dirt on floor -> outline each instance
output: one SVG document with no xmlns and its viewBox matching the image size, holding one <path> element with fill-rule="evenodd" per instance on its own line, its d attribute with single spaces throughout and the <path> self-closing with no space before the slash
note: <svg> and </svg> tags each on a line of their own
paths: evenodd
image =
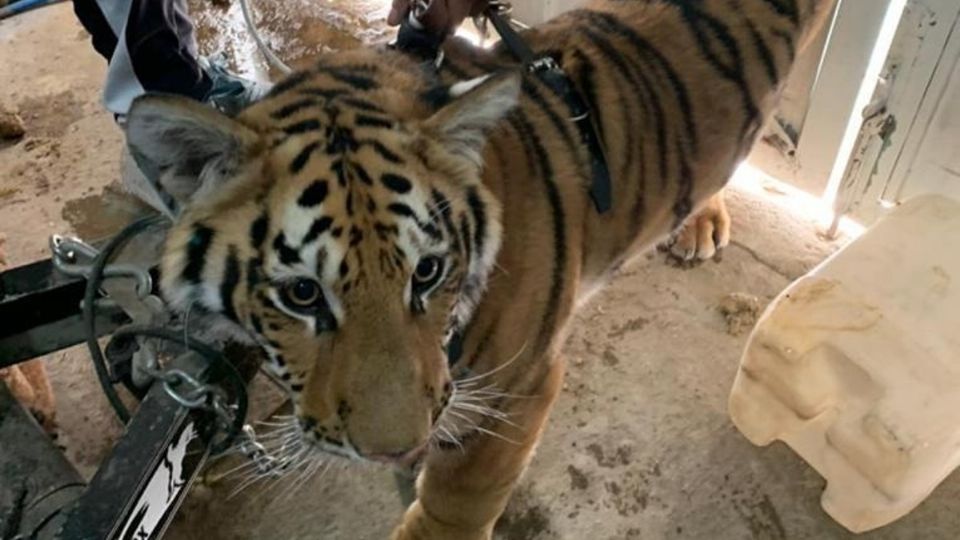
<svg viewBox="0 0 960 540">
<path fill-rule="evenodd" d="M 761 308 L 760 299 L 753 295 L 745 293 L 731 293 L 722 299 L 718 306 L 718 310 L 725 319 L 727 323 L 727 332 L 733 336 L 738 336 L 750 330 L 756 324 Z"/>
<path fill-rule="evenodd" d="M 657 252 L 625 270 L 578 315 L 567 344 L 568 378 L 538 453 L 497 528 L 497 538 L 513 540 L 556 539 L 829 539 L 853 537 L 829 519 L 818 504 L 823 481 L 782 444 L 754 448 L 734 429 L 726 413 L 726 400 L 748 332 L 759 308 L 839 246 L 818 238 L 811 222 L 785 213 L 765 199 L 733 191 L 728 202 L 734 219 L 734 241 L 720 261 L 678 269 Z M 105 69 L 66 3 L 0 21 L 0 109 L 17 113 L 23 122 L 23 136 L 0 142 L 0 232 L 6 233 L 10 264 L 21 265 L 47 256 L 47 237 L 53 233 L 73 233 L 90 240 L 110 234 L 137 211 L 118 187 L 121 134 L 98 100 Z M 194 488 L 167 537 L 177 539 L 384 539 L 403 511 L 391 470 L 369 464 L 335 464 L 296 489 L 288 482 L 262 482 L 234 494 L 242 478 L 219 475 L 237 461 L 215 462 Z M 383 1 L 258 0 L 266 40 L 286 59 L 297 64 L 316 52 L 385 39 Z M 61 439 L 72 462 L 88 479 L 122 431 L 97 387 L 85 352 L 71 349 L 45 358 L 57 397 Z M 223 52 L 241 72 L 255 77 L 270 73 L 241 26 L 237 1 L 211 3 L 192 1 L 204 53 Z M 960 493 L 960 480 L 954 474 L 914 513 L 885 529 L 862 536 L 869 539 L 957 538 L 960 518 L 954 507 Z M 251 390 L 259 405 L 254 415 L 262 418 L 281 398 L 260 379 Z"/>
</svg>

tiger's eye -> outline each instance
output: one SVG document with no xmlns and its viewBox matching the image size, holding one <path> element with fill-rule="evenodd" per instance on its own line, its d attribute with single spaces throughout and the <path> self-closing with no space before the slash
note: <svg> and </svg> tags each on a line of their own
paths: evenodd
<svg viewBox="0 0 960 540">
<path fill-rule="evenodd" d="M 286 286 L 285 291 L 285 295 L 291 304 L 300 307 L 308 307 L 313 305 L 321 298 L 321 290 L 318 283 L 309 279 L 299 279 Z"/>
<path fill-rule="evenodd" d="M 438 257 L 428 256 L 420 260 L 416 267 L 413 278 L 416 286 L 420 288 L 426 289 L 435 284 L 442 274 L 442 261 Z"/>
</svg>

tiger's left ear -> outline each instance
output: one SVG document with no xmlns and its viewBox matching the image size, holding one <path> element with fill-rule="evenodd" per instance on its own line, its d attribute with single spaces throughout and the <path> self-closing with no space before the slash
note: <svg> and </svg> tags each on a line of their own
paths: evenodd
<svg viewBox="0 0 960 540">
<path fill-rule="evenodd" d="M 451 152 L 466 158 L 480 165 L 480 155 L 486 141 L 486 133 L 508 114 L 518 104 L 521 84 L 521 76 L 519 72 L 514 71 L 507 73 L 482 77 L 452 85 L 449 90 L 452 101 L 436 112 L 423 123 L 423 129 Z"/>
<path fill-rule="evenodd" d="M 202 196 L 221 186 L 232 178 L 259 142 L 258 133 L 209 106 L 184 97 L 163 95 L 145 95 L 134 100 L 125 123 L 127 145 L 140 170 L 153 185 L 183 204 Z"/>
</svg>

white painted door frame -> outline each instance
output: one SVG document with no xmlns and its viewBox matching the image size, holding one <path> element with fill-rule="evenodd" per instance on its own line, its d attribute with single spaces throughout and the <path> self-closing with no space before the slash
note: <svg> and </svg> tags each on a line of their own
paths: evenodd
<svg viewBox="0 0 960 540">
<path fill-rule="evenodd" d="M 833 19 L 822 31 L 818 40 L 799 56 L 793 71 L 784 84 L 782 99 L 749 159 L 750 163 L 771 176 L 791 184 L 819 197 L 825 194 L 858 95 L 886 13 L 891 0 L 839 0 Z"/>
<path fill-rule="evenodd" d="M 537 25 L 561 13 L 585 4 L 587 0 L 513 0 L 513 16 L 518 20 L 529 25 Z"/>
<path fill-rule="evenodd" d="M 845 133 L 886 13 L 891 0 L 842 0 L 839 4 L 827 42 L 820 67 L 810 94 L 808 111 L 801 130 L 796 153 L 799 171 L 792 183 L 818 197 L 824 194 Z"/>
<path fill-rule="evenodd" d="M 946 100 L 960 101 L 960 96 L 944 96 L 960 61 L 960 3 L 956 0 L 909 0 L 905 8 L 871 103 L 864 112 L 864 121 L 849 162 L 840 183 L 834 208 L 837 215 L 847 214 L 867 224 L 871 223 L 889 207 L 911 192 L 937 191 L 921 184 L 928 179 L 912 174 L 923 162 L 922 155 L 929 130 Z"/>
</svg>

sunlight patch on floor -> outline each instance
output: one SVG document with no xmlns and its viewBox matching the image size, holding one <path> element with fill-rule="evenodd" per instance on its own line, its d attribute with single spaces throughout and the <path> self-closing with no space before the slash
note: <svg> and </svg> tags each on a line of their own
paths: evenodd
<svg viewBox="0 0 960 540">
<path fill-rule="evenodd" d="M 834 218 L 833 210 L 826 200 L 809 194 L 771 176 L 756 168 L 745 163 L 740 165 L 731 180 L 730 185 L 740 190 L 757 196 L 772 203 L 786 211 L 814 221 L 820 231 L 826 231 L 830 226 Z M 843 216 L 839 221 L 838 233 L 852 239 L 861 235 L 866 230 L 864 226 L 852 219 Z"/>
</svg>

